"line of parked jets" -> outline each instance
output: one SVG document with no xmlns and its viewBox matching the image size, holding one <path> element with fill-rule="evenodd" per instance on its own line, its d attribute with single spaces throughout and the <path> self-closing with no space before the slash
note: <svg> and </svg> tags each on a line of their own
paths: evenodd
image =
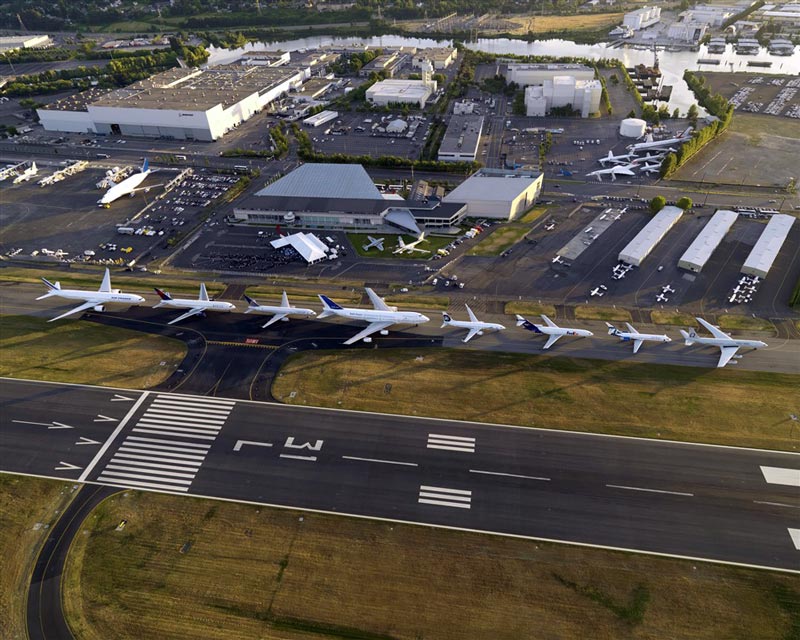
<svg viewBox="0 0 800 640">
<path fill-rule="evenodd" d="M 608 155 L 597 160 L 604 168 L 587 173 L 586 177 L 596 177 L 598 181 L 602 181 L 603 176 L 610 176 L 612 181 L 616 180 L 617 176 L 635 176 L 635 169 L 648 174 L 659 173 L 662 161 L 667 154 L 676 152 L 677 146 L 683 143 L 689 138 L 690 128 L 677 137 L 664 140 L 654 141 L 650 135 L 646 142 L 629 145 L 627 154 L 615 155 L 609 150 Z"/>
<path fill-rule="evenodd" d="M 368 309 L 343 307 L 326 296 L 319 294 L 324 309 L 318 316 L 314 310 L 291 305 L 284 291 L 279 305 L 262 305 L 249 296 L 245 296 L 248 306 L 244 313 L 268 314 L 272 316 L 263 328 L 292 317 L 309 318 L 339 317 L 367 323 L 367 327 L 343 343 L 348 346 L 360 341 L 370 342 L 373 334 L 387 335 L 389 328 L 395 325 L 417 325 L 429 322 L 430 318 L 418 312 L 399 311 L 397 307 L 389 305 L 370 288 L 364 288 L 374 308 Z M 96 291 L 73 289 L 63 289 L 59 283 L 42 278 L 48 291 L 36 300 L 54 297 L 82 301 L 78 306 L 50 320 L 55 321 L 87 310 L 104 311 L 106 304 L 111 303 L 136 306 L 146 301 L 141 295 L 125 294 L 111 287 L 110 272 L 106 269 L 100 288 Z M 680 331 L 686 345 L 698 344 L 718 347 L 720 351 L 719 367 L 723 367 L 733 358 L 741 358 L 736 353 L 741 348 L 759 349 L 768 345 L 762 341 L 735 339 L 698 316 L 697 321 L 710 332 L 712 337 L 700 337 L 694 330 Z M 205 284 L 201 282 L 198 299 L 185 299 L 175 298 L 163 290 L 154 288 L 160 299 L 154 308 L 162 307 L 185 310 L 181 315 L 167 323 L 171 325 L 194 316 L 204 316 L 207 311 L 231 312 L 237 309 L 231 302 L 210 299 Z M 550 349 L 562 336 L 591 337 L 593 333 L 587 330 L 559 326 L 542 313 L 543 324 L 536 324 L 520 315 L 516 315 L 516 325 L 529 331 L 547 336 L 543 349 Z M 488 331 L 501 331 L 507 328 L 501 324 L 480 321 L 469 306 L 465 304 L 469 320 L 465 321 L 454 320 L 450 314 L 442 312 L 442 326 L 468 330 L 464 343 Z M 622 331 L 607 322 L 608 334 L 633 343 L 633 352 L 637 353 L 644 342 L 671 342 L 667 335 L 639 333 L 632 325 L 626 323 L 627 331 Z"/>
</svg>

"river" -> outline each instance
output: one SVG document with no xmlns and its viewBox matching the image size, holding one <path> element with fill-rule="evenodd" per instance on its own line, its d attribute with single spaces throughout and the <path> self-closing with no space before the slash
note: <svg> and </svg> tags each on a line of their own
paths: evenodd
<svg viewBox="0 0 800 640">
<path fill-rule="evenodd" d="M 800 75 L 800 47 L 796 47 L 793 56 L 772 56 L 763 48 L 754 56 L 737 55 L 729 43 L 724 54 L 709 54 L 704 44 L 698 51 L 658 51 L 660 65 L 664 78 L 664 84 L 674 86 L 669 105 L 670 111 L 677 107 L 683 112 L 696 100 L 682 79 L 683 70 L 701 70 L 717 72 L 744 71 L 764 75 L 771 74 Z M 587 45 L 556 39 L 528 42 L 523 40 L 499 38 L 495 39 L 487 38 L 466 44 L 471 49 L 495 54 L 544 55 L 556 57 L 581 57 L 591 59 L 620 59 L 627 67 L 642 63 L 653 65 L 653 51 L 625 46 L 615 48 L 606 43 Z M 419 48 L 451 45 L 453 41 L 389 35 L 364 38 L 317 36 L 280 42 L 252 43 L 235 50 L 211 48 L 210 64 L 222 64 L 234 61 L 245 51 L 282 50 L 291 51 L 352 44 L 357 42 L 375 46 L 411 46 Z M 748 67 L 748 61 L 772 61 L 771 67 Z M 700 59 L 717 59 L 722 62 L 718 65 L 698 64 Z"/>
</svg>

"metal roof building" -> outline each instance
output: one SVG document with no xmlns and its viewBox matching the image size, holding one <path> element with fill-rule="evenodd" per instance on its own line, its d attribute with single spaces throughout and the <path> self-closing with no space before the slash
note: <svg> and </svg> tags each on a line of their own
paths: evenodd
<svg viewBox="0 0 800 640">
<path fill-rule="evenodd" d="M 255 196 L 283 196 L 317 198 L 376 199 L 381 200 L 381 194 L 368 174 L 360 164 L 307 163 L 302 165 L 285 176 L 257 192 Z"/>
<path fill-rule="evenodd" d="M 676 206 L 666 206 L 653 217 L 648 223 L 628 244 L 618 255 L 619 261 L 636 266 L 640 266 L 642 262 L 652 250 L 681 218 L 684 211 Z"/>
<path fill-rule="evenodd" d="M 497 169 L 482 168 L 444 197 L 444 203 L 454 202 L 467 204 L 467 215 L 471 217 L 483 217 L 511 221 L 532 206 L 542 190 L 543 176 L 542 172 L 521 170 L 512 171 Z"/>
<path fill-rule="evenodd" d="M 795 220 L 791 215 L 779 214 L 772 216 L 758 240 L 742 266 L 741 273 L 765 278 L 780 250 Z"/>
<path fill-rule="evenodd" d="M 438 151 L 438 161 L 474 161 L 477 155 L 484 124 L 484 117 L 473 115 L 453 115 L 450 120 Z"/>
<path fill-rule="evenodd" d="M 694 272 L 700 272 L 738 217 L 738 213 L 728 210 L 718 210 L 709 221 L 678 261 L 678 266 Z"/>
</svg>

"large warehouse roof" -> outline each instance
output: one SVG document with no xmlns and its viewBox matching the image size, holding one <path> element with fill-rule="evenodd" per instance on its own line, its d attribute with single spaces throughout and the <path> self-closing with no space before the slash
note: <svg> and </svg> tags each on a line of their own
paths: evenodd
<svg viewBox="0 0 800 640">
<path fill-rule="evenodd" d="M 541 173 L 537 171 L 507 171 L 499 169 L 489 169 L 485 168 L 479 170 L 448 194 L 445 198 L 445 202 L 472 202 L 486 200 L 514 200 L 541 177 Z"/>
<path fill-rule="evenodd" d="M 678 221 L 685 211 L 675 206 L 666 206 L 654 216 L 652 220 L 637 234 L 619 254 L 619 261 L 638 266 L 666 234 Z"/>
<path fill-rule="evenodd" d="M 794 217 L 784 214 L 773 215 L 743 265 L 741 271 L 745 274 L 755 275 L 763 278 L 766 277 L 788 234 L 794 221 Z"/>
<path fill-rule="evenodd" d="M 303 165 L 255 194 L 257 196 L 284 196 L 318 198 L 373 199 L 381 199 L 380 193 L 367 173 L 361 165 L 349 164 L 309 163 Z"/>
<path fill-rule="evenodd" d="M 718 210 L 684 253 L 679 260 L 678 266 L 696 272 L 700 272 L 738 217 L 738 213 L 728 210 Z"/>
</svg>

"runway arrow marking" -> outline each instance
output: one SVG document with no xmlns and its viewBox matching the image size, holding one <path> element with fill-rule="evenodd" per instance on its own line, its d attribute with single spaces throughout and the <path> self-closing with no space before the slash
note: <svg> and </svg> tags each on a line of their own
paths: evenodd
<svg viewBox="0 0 800 640">
<path fill-rule="evenodd" d="M 57 466 L 53 469 L 58 470 L 79 470 L 83 467 L 60 461 L 58 464 L 62 466 Z"/>
<path fill-rule="evenodd" d="M 760 468 L 766 482 L 770 484 L 778 484 L 788 486 L 800 487 L 800 469 L 781 468 L 777 467 L 761 466 Z"/>
<path fill-rule="evenodd" d="M 270 443 L 242 440 L 237 440 L 233 448 L 233 451 L 237 452 L 241 450 L 243 445 L 248 445 L 266 447 L 270 447 L 274 446 Z"/>
<path fill-rule="evenodd" d="M 58 422 L 53 421 L 48 423 L 45 423 L 28 421 L 12 420 L 13 423 L 33 425 L 40 426 L 45 426 L 49 429 L 70 429 L 74 428 L 74 427 Z"/>
<path fill-rule="evenodd" d="M 797 550 L 800 550 L 800 529 L 795 529 L 789 528 L 788 531 L 794 545 Z"/>
<path fill-rule="evenodd" d="M 110 399 L 111 402 L 129 401 L 133 401 L 135 399 L 126 396 L 118 395 L 120 394 L 115 394 L 113 398 Z"/>
<path fill-rule="evenodd" d="M 77 442 L 74 444 L 79 445 L 96 445 L 101 444 L 101 442 L 84 437 L 81 436 Z"/>
<path fill-rule="evenodd" d="M 93 421 L 96 422 L 116 422 L 119 420 L 118 419 L 105 416 L 106 415 L 98 414 L 98 417 Z"/>
</svg>

